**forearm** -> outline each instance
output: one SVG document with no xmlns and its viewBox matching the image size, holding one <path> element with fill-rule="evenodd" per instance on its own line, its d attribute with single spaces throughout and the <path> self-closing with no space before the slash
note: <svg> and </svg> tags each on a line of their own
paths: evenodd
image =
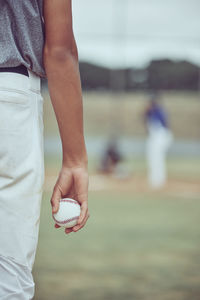
<svg viewBox="0 0 200 300">
<path fill-rule="evenodd" d="M 44 63 L 47 76 L 50 95 L 52 103 L 56 116 L 62 142 L 63 154 L 63 164 L 67 166 L 80 165 L 87 165 L 87 157 L 83 129 L 83 113 L 82 96 L 80 78 L 77 54 L 75 53 L 71 53 L 67 51 L 55 53 L 54 51 L 47 51 L 44 55 Z"/>
</svg>

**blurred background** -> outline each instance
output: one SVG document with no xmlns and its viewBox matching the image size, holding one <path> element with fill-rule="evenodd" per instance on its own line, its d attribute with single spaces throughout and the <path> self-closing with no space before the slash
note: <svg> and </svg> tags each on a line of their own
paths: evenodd
<svg viewBox="0 0 200 300">
<path fill-rule="evenodd" d="M 36 286 L 35 300 L 69 300 L 132 300 L 200 300 L 200 128 L 200 2 L 196 0 L 85 0 L 73 2 L 74 30 L 79 52 L 80 68 L 83 91 L 85 130 L 85 135 L 89 157 L 90 187 L 89 199 L 91 216 L 86 227 L 78 233 L 65 236 L 62 229 L 54 230 L 49 201 L 61 164 L 61 147 L 57 125 L 48 93 L 47 83 L 43 80 L 46 177 L 42 209 L 39 244 L 34 271 Z"/>
</svg>

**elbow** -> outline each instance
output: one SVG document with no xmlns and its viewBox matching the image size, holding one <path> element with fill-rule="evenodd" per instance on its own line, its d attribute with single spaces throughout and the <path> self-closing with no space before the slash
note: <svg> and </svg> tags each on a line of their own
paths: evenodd
<svg viewBox="0 0 200 300">
<path fill-rule="evenodd" d="M 43 57 L 44 55 L 44 60 L 49 61 L 49 60 L 52 61 L 60 63 L 66 62 L 67 60 L 72 59 L 78 62 L 78 51 L 76 46 L 74 43 L 74 45 L 70 47 L 66 46 L 62 46 L 56 45 L 52 46 L 46 45 L 44 46 Z"/>
</svg>

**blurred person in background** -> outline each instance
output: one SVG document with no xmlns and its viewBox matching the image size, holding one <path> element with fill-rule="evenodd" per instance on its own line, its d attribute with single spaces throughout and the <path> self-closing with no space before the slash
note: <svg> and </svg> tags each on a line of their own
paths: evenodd
<svg viewBox="0 0 200 300">
<path fill-rule="evenodd" d="M 40 91 L 40 77 L 47 77 L 51 99 L 58 123 L 63 148 L 62 166 L 51 197 L 52 211 L 54 213 L 58 210 L 60 197 L 70 197 L 76 199 L 81 204 L 81 214 L 77 225 L 70 229 L 64 230 L 67 234 L 73 231 L 76 232 L 84 226 L 88 218 L 88 206 L 87 202 L 88 190 L 87 156 L 83 133 L 82 95 L 78 64 L 78 55 L 72 27 L 72 15 L 71 0 L 36 0 L 30 1 L 0 0 L 0 137 L 1 141 L 0 152 L 0 299 L 13 300 L 25 300 L 32 299 L 34 294 L 34 282 L 32 276 L 32 267 L 34 262 L 38 238 L 40 211 L 44 174 L 43 147 L 43 120 L 42 109 L 43 101 Z"/>
<path fill-rule="evenodd" d="M 159 96 L 160 95 L 156 94 L 152 96 L 150 101 L 145 111 L 144 119 L 148 134 L 146 149 L 146 153 L 148 168 L 148 179 L 149 183 L 152 188 L 159 188 L 163 187 L 166 182 L 167 178 L 166 163 L 166 155 L 170 145 L 172 141 L 172 134 L 169 128 L 169 122 L 167 113 L 159 101 Z"/>
<path fill-rule="evenodd" d="M 116 138 L 111 137 L 109 140 L 107 145 L 103 153 L 100 163 L 99 171 L 105 174 L 117 175 L 118 171 L 118 166 L 121 161 L 122 163 L 123 158 L 119 150 L 119 149 Z"/>
<path fill-rule="evenodd" d="M 105 175 L 110 175 L 115 178 L 120 179 L 128 179 L 131 175 L 125 163 L 125 157 L 123 153 L 120 144 L 120 138 L 114 135 L 110 137 L 100 159 L 100 164 L 97 170 Z"/>
</svg>

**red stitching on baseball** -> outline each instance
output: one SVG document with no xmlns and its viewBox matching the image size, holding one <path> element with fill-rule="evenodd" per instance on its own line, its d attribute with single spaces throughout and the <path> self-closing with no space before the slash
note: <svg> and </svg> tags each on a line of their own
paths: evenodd
<svg viewBox="0 0 200 300">
<path fill-rule="evenodd" d="M 80 205 L 77 201 L 73 200 L 65 199 L 66 198 L 62 199 L 61 198 L 60 202 L 66 202 Z"/>
<path fill-rule="evenodd" d="M 76 216 L 72 218 L 61 221 L 55 220 L 57 219 L 53 216 L 54 221 L 57 223 L 62 224 L 66 224 L 79 218 L 79 216 Z"/>
</svg>

